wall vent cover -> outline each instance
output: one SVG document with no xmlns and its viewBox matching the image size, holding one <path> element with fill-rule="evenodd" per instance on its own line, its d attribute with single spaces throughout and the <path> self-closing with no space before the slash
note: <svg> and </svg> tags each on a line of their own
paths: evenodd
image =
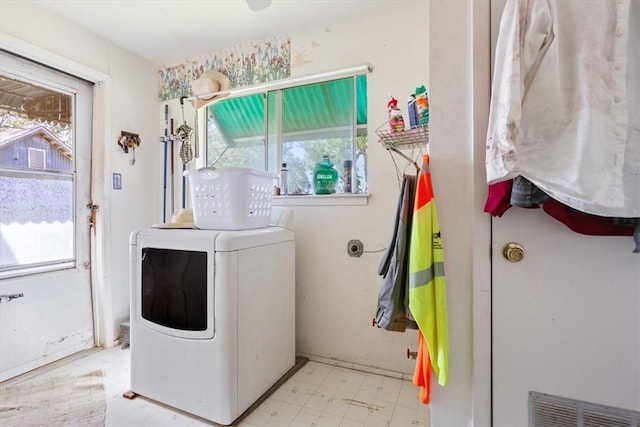
<svg viewBox="0 0 640 427">
<path fill-rule="evenodd" d="M 34 148 L 28 147 L 28 164 L 29 168 L 36 169 L 45 169 L 46 163 L 45 157 L 46 153 L 45 150 Z"/>
<path fill-rule="evenodd" d="M 602 405 L 530 391 L 529 396 L 529 427 L 640 427 L 640 412 Z"/>
</svg>

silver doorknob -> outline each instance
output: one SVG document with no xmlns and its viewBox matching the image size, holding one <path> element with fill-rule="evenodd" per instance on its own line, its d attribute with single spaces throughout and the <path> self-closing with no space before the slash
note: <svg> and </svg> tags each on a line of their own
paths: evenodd
<svg viewBox="0 0 640 427">
<path fill-rule="evenodd" d="M 509 242 L 503 246 L 503 250 L 502 253 L 505 259 L 511 262 L 517 262 L 521 261 L 524 257 L 525 253 L 524 248 L 520 244 L 513 242 Z"/>
</svg>

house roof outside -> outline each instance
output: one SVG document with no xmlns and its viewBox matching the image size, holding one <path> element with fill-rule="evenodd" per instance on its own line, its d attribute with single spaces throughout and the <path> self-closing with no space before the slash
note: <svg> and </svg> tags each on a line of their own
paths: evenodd
<svg viewBox="0 0 640 427">
<path fill-rule="evenodd" d="M 36 135 L 40 135 L 51 144 L 53 148 L 69 159 L 72 159 L 72 149 L 62 142 L 58 137 L 43 126 L 36 126 L 36 127 L 25 129 L 18 129 L 2 132 L 0 132 L 0 150 L 15 143 Z"/>
</svg>

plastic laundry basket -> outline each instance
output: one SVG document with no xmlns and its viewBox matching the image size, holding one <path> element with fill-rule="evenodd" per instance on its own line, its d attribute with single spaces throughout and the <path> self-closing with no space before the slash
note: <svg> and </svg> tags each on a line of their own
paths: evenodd
<svg viewBox="0 0 640 427">
<path fill-rule="evenodd" d="M 221 167 L 217 168 L 203 168 L 196 170 L 187 170 L 183 173 L 189 181 L 195 227 L 202 229 L 237 230 L 259 228 L 268 226 L 271 213 L 273 192 L 277 177 L 275 174 L 248 168 Z"/>
</svg>

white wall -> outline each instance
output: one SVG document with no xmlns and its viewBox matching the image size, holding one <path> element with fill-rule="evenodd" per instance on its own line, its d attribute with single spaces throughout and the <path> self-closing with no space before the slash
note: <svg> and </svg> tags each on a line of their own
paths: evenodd
<svg viewBox="0 0 640 427">
<path fill-rule="evenodd" d="M 489 90 L 489 1 L 436 1 L 432 2 L 396 2 L 393 9 L 379 15 L 359 17 L 347 27 L 319 28 L 291 35 L 293 75 L 300 75 L 367 62 L 373 62 L 375 69 L 369 76 L 369 181 L 371 196 L 368 206 L 358 207 L 296 208 L 297 262 L 298 352 L 389 370 L 412 373 L 415 362 L 406 360 L 404 353 L 407 346 L 415 350 L 414 333 L 397 334 L 370 327 L 370 319 L 374 313 L 380 279 L 375 273 L 381 254 L 366 254 L 361 258 L 349 258 L 345 252 L 346 242 L 352 238 L 362 239 L 367 250 L 375 250 L 379 244 L 388 245 L 398 193 L 396 176 L 389 155 L 376 141 L 374 130 L 385 121 L 385 107 L 389 92 L 401 100 L 418 84 L 425 83 L 430 90 L 431 106 L 430 146 L 432 175 L 443 235 L 448 295 L 450 339 L 450 379 L 446 389 L 433 384 L 431 411 L 433 426 L 489 425 L 490 419 L 490 381 L 489 278 L 489 216 L 482 212 L 486 189 L 484 178 L 484 141 Z M 473 330 L 474 315 L 480 320 Z M 478 344 L 477 352 L 472 345 L 474 338 Z"/>
<path fill-rule="evenodd" d="M 432 174 L 443 234 L 449 306 L 450 346 L 450 383 L 445 389 L 433 384 L 431 412 L 434 426 L 460 426 L 472 424 L 472 301 L 474 230 L 474 217 L 481 217 L 480 224 L 475 224 L 480 243 L 488 241 L 488 219 L 477 207 L 484 194 L 473 195 L 474 182 L 482 178 L 483 160 L 478 157 L 474 165 L 473 89 L 472 2 L 395 2 L 393 8 L 378 15 L 360 16 L 347 26 L 322 27 L 292 34 L 292 75 L 302 75 L 369 62 L 376 68 L 368 77 L 369 123 L 369 188 L 372 195 L 367 206 L 298 207 L 295 212 L 297 240 L 297 350 L 301 353 L 344 362 L 411 374 L 416 363 L 405 356 L 406 348 L 416 349 L 416 337 L 412 330 L 402 335 L 371 327 L 381 280 L 376 271 L 381 254 L 365 254 L 360 258 L 350 258 L 346 253 L 346 242 L 353 238 L 362 239 L 366 251 L 389 245 L 399 190 L 393 163 L 374 135 L 375 129 L 386 121 L 386 103 L 389 92 L 402 101 L 419 84 L 426 83 L 431 95 L 431 136 L 430 143 Z M 488 413 L 485 399 L 474 409 L 480 418 Z M 481 272 L 478 286 L 488 287 L 488 275 Z M 479 379 L 480 386 L 488 391 L 489 383 L 485 377 Z"/>
<path fill-rule="evenodd" d="M 415 361 L 406 358 L 406 349 L 416 350 L 417 332 L 395 333 L 372 327 L 371 320 L 375 315 L 381 282 L 377 269 L 382 253 L 366 253 L 360 258 L 349 257 L 346 252 L 347 240 L 362 239 L 366 250 L 377 250 L 389 244 L 399 192 L 395 167 L 390 155 L 377 141 L 375 130 L 386 122 L 386 105 L 390 93 L 403 103 L 416 86 L 424 84 L 431 90 L 432 136 L 430 146 L 432 157 L 432 173 L 443 233 L 449 301 L 450 345 L 450 384 L 445 388 L 433 384 L 431 412 L 434 426 L 458 426 L 471 424 L 472 328 L 472 224 L 474 199 L 472 192 L 474 170 L 473 157 L 471 43 L 471 2 L 431 2 L 398 1 L 387 11 L 355 18 L 348 24 L 327 25 L 289 34 L 292 46 L 292 76 L 302 76 L 371 62 L 375 69 L 368 75 L 369 187 L 371 195 L 367 206 L 295 206 L 296 256 L 296 348 L 298 353 L 331 363 L 412 377 Z M 175 100 L 168 102 L 172 117 L 179 117 L 179 102 Z M 429 9 L 436 10 L 439 17 L 435 26 Z M 407 163 L 396 155 L 396 161 L 402 169 Z M 187 120 L 192 121 L 191 109 L 187 107 Z M 158 103 L 158 117 L 165 103 Z M 488 390 L 489 382 L 480 385 Z"/>
<path fill-rule="evenodd" d="M 430 68 L 432 89 L 431 108 L 432 173 L 434 177 L 434 191 L 438 201 L 443 232 L 448 292 L 450 331 L 450 386 L 433 394 L 432 422 L 434 426 L 462 426 L 471 424 L 472 410 L 472 377 L 473 373 L 472 356 L 472 288 L 483 285 L 474 281 L 474 263 L 489 265 L 488 252 L 488 226 L 484 229 L 474 222 L 480 211 L 477 201 L 485 196 L 486 190 L 480 190 L 473 180 L 478 178 L 478 170 L 484 170 L 484 160 L 474 155 L 474 99 L 478 90 L 486 92 L 487 87 L 473 88 L 475 68 L 473 45 L 473 1 L 451 1 L 447 2 L 431 2 L 430 38 L 431 42 Z M 484 252 L 478 251 L 483 257 L 477 262 L 474 258 L 474 249 L 478 240 L 485 243 Z M 482 385 L 488 390 L 491 383 L 486 382 Z M 485 284 L 488 288 L 488 275 L 484 275 Z M 474 412 L 484 409 L 473 407 Z"/>
<path fill-rule="evenodd" d="M 399 192 L 399 185 L 394 164 L 389 153 L 378 143 L 375 130 L 386 123 L 386 106 L 390 93 L 403 104 L 416 87 L 423 84 L 429 86 L 429 10 L 427 2 L 397 1 L 386 11 L 354 18 L 351 22 L 307 28 L 303 31 L 287 34 L 291 38 L 292 78 L 371 63 L 375 70 L 368 75 L 368 130 L 369 134 L 368 165 L 369 169 L 368 184 L 371 195 L 367 206 L 295 206 L 296 258 L 296 348 L 298 353 L 313 358 L 343 365 L 377 370 L 407 378 L 413 375 L 415 361 L 406 358 L 407 349 L 416 350 L 417 332 L 413 330 L 402 333 L 390 332 L 371 326 L 377 307 L 377 298 L 382 280 L 376 271 L 383 253 L 365 253 L 361 258 L 351 258 L 346 251 L 348 239 L 361 239 L 367 252 L 387 247 L 391 238 Z M 164 129 L 163 114 L 164 103 L 169 105 L 170 117 L 181 118 L 179 100 L 158 103 L 158 130 Z M 186 104 L 185 112 L 188 122 L 193 124 L 193 108 Z M 176 174 L 176 208 L 180 205 L 180 181 Z M 399 167 L 404 168 L 408 162 L 396 156 Z"/>
<path fill-rule="evenodd" d="M 325 26 L 290 34 L 292 46 L 292 76 L 299 76 L 348 67 L 369 62 L 375 68 L 368 76 L 368 123 L 369 141 L 368 156 L 370 200 L 367 206 L 315 206 L 295 208 L 295 226 L 297 241 L 297 351 L 304 354 L 409 374 L 413 373 L 415 362 L 406 358 L 406 348 L 416 349 L 417 333 L 413 329 L 403 334 L 372 327 L 372 318 L 376 315 L 378 293 L 382 281 L 376 270 L 383 253 L 365 253 L 361 258 L 351 258 L 346 251 L 348 239 L 360 239 L 367 250 L 377 250 L 390 244 L 399 192 L 399 186 L 394 164 L 389 154 L 378 142 L 374 130 L 386 122 L 386 106 L 390 93 L 403 104 L 417 86 L 429 83 L 428 55 L 428 4 L 424 2 L 396 2 L 392 8 L 381 13 L 358 17 L 348 24 Z M 403 167 L 407 162 L 398 157 L 396 162 Z"/>
<path fill-rule="evenodd" d="M 158 192 L 152 191 L 160 186 L 158 158 L 158 142 L 156 105 L 158 82 L 157 66 L 131 54 L 43 9 L 28 3 L 13 1 L 0 3 L 1 44 L 4 49 L 15 50 L 17 45 L 20 53 L 69 72 L 96 81 L 94 108 L 94 180 L 93 185 L 94 203 L 99 205 L 97 230 L 98 252 L 93 260 L 97 291 L 106 304 L 100 311 L 99 323 L 107 319 L 108 324 L 97 324 L 101 344 L 111 345 L 118 332 L 119 323 L 129 317 L 128 250 L 128 235 L 134 229 L 147 226 L 157 219 Z M 130 165 L 131 156 L 123 153 L 115 141 L 122 130 L 138 133 L 142 142 L 136 153 L 136 165 Z M 111 190 L 111 175 L 114 171 L 122 174 L 123 190 Z"/>
</svg>

